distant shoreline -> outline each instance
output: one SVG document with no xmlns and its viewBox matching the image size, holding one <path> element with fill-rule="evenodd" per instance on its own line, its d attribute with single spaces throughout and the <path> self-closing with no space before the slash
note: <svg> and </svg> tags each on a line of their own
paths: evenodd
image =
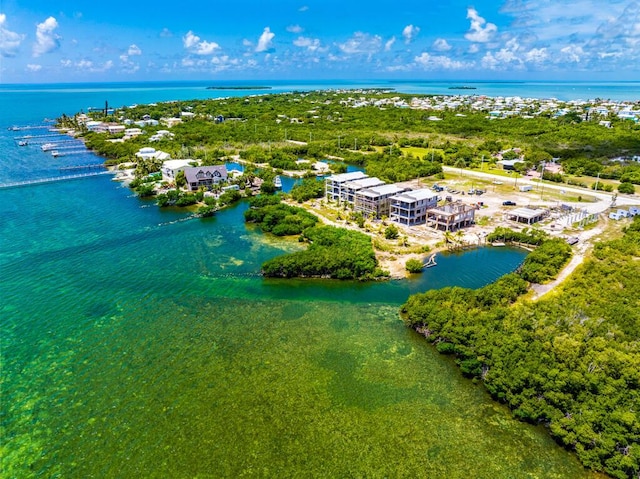
<svg viewBox="0 0 640 479">
<path fill-rule="evenodd" d="M 269 86 L 268 86 L 209 86 L 205 88 L 208 90 L 269 90 L 273 88 Z"/>
</svg>

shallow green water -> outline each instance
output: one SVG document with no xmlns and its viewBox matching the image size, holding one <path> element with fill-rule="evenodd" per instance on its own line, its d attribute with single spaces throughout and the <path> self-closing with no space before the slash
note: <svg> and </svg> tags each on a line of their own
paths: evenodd
<svg viewBox="0 0 640 479">
<path fill-rule="evenodd" d="M 2 353 L 2 477 L 316 477 L 543 478 L 588 477 L 572 455 L 558 448 L 541 429 L 513 421 L 508 411 L 490 400 L 481 388 L 460 377 L 457 369 L 399 321 L 398 308 L 409 293 L 444 284 L 483 285 L 521 262 L 523 253 L 506 249 L 475 251 L 460 257 L 444 257 L 421 280 L 372 284 L 307 281 L 266 281 L 255 274 L 264 259 L 299 246 L 267 238 L 241 222 L 242 205 L 206 221 L 185 219 L 183 213 L 157 210 L 104 178 L 0 192 L 0 246 Z"/>
</svg>

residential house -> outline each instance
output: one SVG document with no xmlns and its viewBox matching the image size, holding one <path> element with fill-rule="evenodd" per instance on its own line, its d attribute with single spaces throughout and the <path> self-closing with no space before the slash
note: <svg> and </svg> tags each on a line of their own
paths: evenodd
<svg viewBox="0 0 640 479">
<path fill-rule="evenodd" d="M 355 195 L 354 210 L 361 212 L 366 216 L 372 216 L 376 218 L 380 218 L 384 216 L 389 216 L 390 211 L 391 198 L 410 189 L 394 184 L 386 184 L 358 191 Z"/>
<path fill-rule="evenodd" d="M 171 128 L 176 125 L 181 123 L 184 121 L 180 118 L 161 118 L 161 120 L 160 120 L 163 124 L 169 128 Z"/>
<path fill-rule="evenodd" d="M 427 210 L 437 207 L 438 196 L 430 189 L 426 189 L 410 190 L 390 198 L 390 220 L 404 225 L 411 226 L 426 223 L 427 215 Z"/>
<path fill-rule="evenodd" d="M 228 176 L 227 170 L 225 165 L 215 165 L 211 166 L 186 167 L 183 169 L 187 183 L 187 187 L 192 191 L 196 191 L 201 187 L 209 188 L 214 184 L 227 180 Z"/>
<path fill-rule="evenodd" d="M 164 181 L 173 182 L 175 179 L 175 177 L 179 171 L 183 171 L 187 167 L 191 167 L 195 160 L 185 159 L 176 159 L 164 161 L 161 168 L 162 178 Z"/>
<path fill-rule="evenodd" d="M 157 159 L 163 161 L 170 159 L 170 155 L 168 153 L 149 147 L 143 147 L 134 155 L 137 157 L 145 160 L 152 159 Z"/>
</svg>

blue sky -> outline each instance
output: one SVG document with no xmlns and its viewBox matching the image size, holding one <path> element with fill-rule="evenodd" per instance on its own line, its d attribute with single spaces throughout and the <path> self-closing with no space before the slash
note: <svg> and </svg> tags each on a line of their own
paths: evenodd
<svg viewBox="0 0 640 479">
<path fill-rule="evenodd" d="M 175 2 L 122 0 L 99 1 L 3 0 L 0 4 L 0 83 L 27 83 L 154 80 L 369 79 L 604 80 L 640 80 L 640 0 L 478 0 L 474 2 L 414 0 L 351 2 L 343 0 L 261 1 L 179 0 Z"/>
</svg>

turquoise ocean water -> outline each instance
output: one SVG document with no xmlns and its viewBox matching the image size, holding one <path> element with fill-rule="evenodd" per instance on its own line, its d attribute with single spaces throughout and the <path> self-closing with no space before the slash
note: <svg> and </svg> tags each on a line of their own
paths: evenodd
<svg viewBox="0 0 640 479">
<path fill-rule="evenodd" d="M 265 280 L 258 275 L 261 262 L 299 245 L 274 239 L 244 225 L 242 204 L 203 221 L 178 210 L 161 210 L 104 176 L 0 191 L 0 326 L 1 330 L 0 469 L 2 477 L 441 477 L 453 478 L 588 477 L 572 455 L 558 448 L 542 429 L 514 421 L 506 409 L 492 402 L 480 387 L 460 377 L 456 367 L 401 324 L 397 311 L 409 294 L 447 285 L 478 287 L 517 267 L 524 253 L 508 249 L 484 249 L 438 259 L 439 264 L 416 279 L 372 284 L 342 282 Z M 30 124 L 103 104 L 122 105 L 178 99 L 251 94 L 260 92 L 209 90 L 202 84 L 0 86 L 0 129 L 0 183 L 59 175 L 61 167 L 99 162 L 91 153 L 53 159 L 34 145 L 18 147 L 9 126 Z M 357 84 L 344 85 L 276 83 L 271 92 Z M 404 84 L 395 87 L 420 92 L 424 86 Z"/>
</svg>

